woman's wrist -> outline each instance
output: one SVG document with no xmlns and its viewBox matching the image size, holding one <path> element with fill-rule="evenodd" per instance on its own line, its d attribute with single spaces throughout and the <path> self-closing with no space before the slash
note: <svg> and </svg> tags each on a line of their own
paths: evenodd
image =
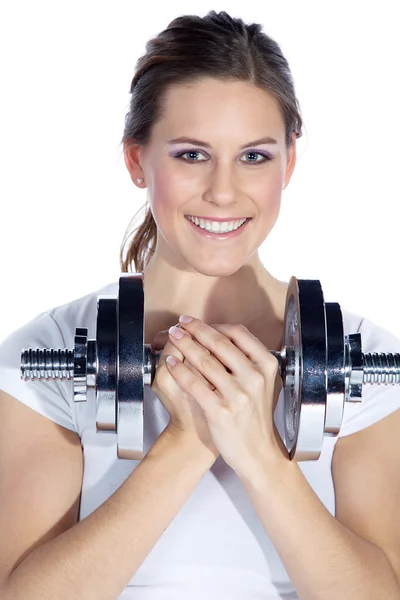
<svg viewBox="0 0 400 600">
<path fill-rule="evenodd" d="M 173 423 L 169 423 L 162 433 L 160 435 L 154 446 L 156 452 L 166 446 L 180 448 L 180 452 L 184 452 L 188 459 L 192 459 L 196 462 L 201 461 L 208 463 L 212 466 L 220 454 L 216 447 L 211 444 L 213 443 L 208 444 L 199 440 L 199 438 L 190 433 L 176 427 Z"/>
</svg>

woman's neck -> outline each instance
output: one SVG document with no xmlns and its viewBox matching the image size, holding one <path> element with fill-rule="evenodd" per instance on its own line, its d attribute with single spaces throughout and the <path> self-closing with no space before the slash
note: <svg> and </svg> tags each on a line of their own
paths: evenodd
<svg viewBox="0 0 400 600">
<path fill-rule="evenodd" d="M 287 284 L 274 278 L 263 266 L 257 255 L 255 260 L 244 266 L 232 275 L 222 277 L 205 275 L 196 271 L 178 269 L 154 255 L 144 271 L 145 323 L 145 343 L 150 343 L 157 332 L 166 329 L 177 323 L 181 314 L 188 314 L 209 324 L 243 324 L 270 349 L 280 350 L 282 344 L 284 316 Z"/>
</svg>

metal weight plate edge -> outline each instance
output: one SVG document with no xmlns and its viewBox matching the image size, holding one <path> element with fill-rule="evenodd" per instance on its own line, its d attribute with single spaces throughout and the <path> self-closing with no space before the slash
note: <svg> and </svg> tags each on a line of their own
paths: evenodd
<svg viewBox="0 0 400 600">
<path fill-rule="evenodd" d="M 143 409 L 144 393 L 143 384 L 144 334 L 144 304 L 143 273 L 123 273 L 119 280 L 119 293 L 117 303 L 117 389 L 116 397 L 117 423 L 117 452 L 118 458 L 141 460 L 143 456 L 143 436 L 144 432 Z"/>
<path fill-rule="evenodd" d="M 327 436 L 336 436 L 339 432 L 343 418 L 345 402 L 346 381 L 345 372 L 345 344 L 343 318 L 339 303 L 325 303 L 327 334 L 327 397 L 325 426 L 324 431 Z"/>
<path fill-rule="evenodd" d="M 117 298 L 108 296 L 99 296 L 98 300 L 96 333 L 97 337 L 96 346 L 97 379 L 96 384 L 96 430 L 103 432 L 111 432 L 115 435 L 117 426 L 116 405 L 116 352 L 117 342 L 116 338 L 117 326 Z"/>
<path fill-rule="evenodd" d="M 292 277 L 289 282 L 286 301 L 285 322 L 285 343 L 288 360 L 286 383 L 284 392 L 285 408 L 284 428 L 285 432 L 285 442 L 292 461 L 318 460 L 322 448 L 325 423 L 327 376 L 326 371 L 327 343 L 324 299 L 320 282 L 316 280 L 302 280 Z"/>
</svg>

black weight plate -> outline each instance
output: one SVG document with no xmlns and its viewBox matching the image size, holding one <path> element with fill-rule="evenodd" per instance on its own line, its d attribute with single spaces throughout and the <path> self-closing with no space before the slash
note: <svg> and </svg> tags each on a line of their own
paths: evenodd
<svg viewBox="0 0 400 600">
<path fill-rule="evenodd" d="M 97 431 L 105 431 L 116 432 L 116 350 L 117 338 L 116 334 L 117 326 L 117 298 L 99 296 L 97 305 L 96 346 L 96 360 L 97 366 L 96 389 L 96 403 L 97 407 L 96 422 Z"/>
<path fill-rule="evenodd" d="M 327 332 L 327 400 L 324 433 L 330 435 L 337 435 L 340 429 L 343 417 L 345 397 L 345 346 L 343 320 L 341 309 L 339 303 L 325 303 L 326 322 Z"/>
<path fill-rule="evenodd" d="M 143 374 L 144 346 L 144 302 L 143 279 L 142 273 L 130 273 L 121 275 L 119 282 L 119 294 L 117 304 L 117 439 L 117 453 L 119 458 L 138 460 L 143 459 L 143 403 L 144 397 Z"/>
</svg>

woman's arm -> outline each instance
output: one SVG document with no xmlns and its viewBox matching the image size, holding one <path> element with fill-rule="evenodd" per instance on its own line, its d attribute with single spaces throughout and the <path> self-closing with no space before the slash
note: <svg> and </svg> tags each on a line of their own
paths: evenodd
<svg viewBox="0 0 400 600">
<path fill-rule="evenodd" d="M 0 593 L 1 600 L 73 600 L 115 600 L 122 592 L 158 540 L 185 503 L 197 485 L 216 460 L 215 455 L 189 437 L 173 435 L 167 426 L 142 461 L 114 494 L 97 509 L 83 520 L 51 541 L 35 549 L 12 573 Z"/>
<path fill-rule="evenodd" d="M 383 541 L 379 523 L 374 512 L 369 513 L 369 540 L 342 523 L 329 512 L 309 484 L 297 463 L 283 460 L 275 465 L 255 465 L 242 474 L 240 478 L 263 526 L 275 547 L 301 600 L 400 600 L 400 586 L 394 569 L 386 554 L 374 540 Z M 385 469 L 392 482 L 392 490 L 376 509 L 385 512 L 387 519 L 398 532 L 398 512 L 392 499 L 400 491 L 398 471 L 399 462 L 393 455 L 393 461 L 380 461 L 381 469 Z M 367 432 L 363 432 L 366 444 L 360 447 L 358 456 L 364 458 L 356 465 L 353 460 L 353 478 L 357 478 L 359 470 L 364 474 L 364 479 L 373 485 L 374 475 L 368 460 L 369 453 L 376 451 L 376 444 L 369 444 Z M 359 485 L 358 491 L 353 485 L 353 493 L 347 495 L 348 513 L 363 512 L 366 519 L 365 489 Z M 390 448 L 381 423 L 382 434 L 380 445 Z M 397 458 L 400 453 L 400 445 L 397 441 Z M 376 536 L 370 535 L 375 528 Z M 386 427 L 391 427 L 387 419 Z M 395 450 L 392 442 L 390 450 Z"/>
</svg>

